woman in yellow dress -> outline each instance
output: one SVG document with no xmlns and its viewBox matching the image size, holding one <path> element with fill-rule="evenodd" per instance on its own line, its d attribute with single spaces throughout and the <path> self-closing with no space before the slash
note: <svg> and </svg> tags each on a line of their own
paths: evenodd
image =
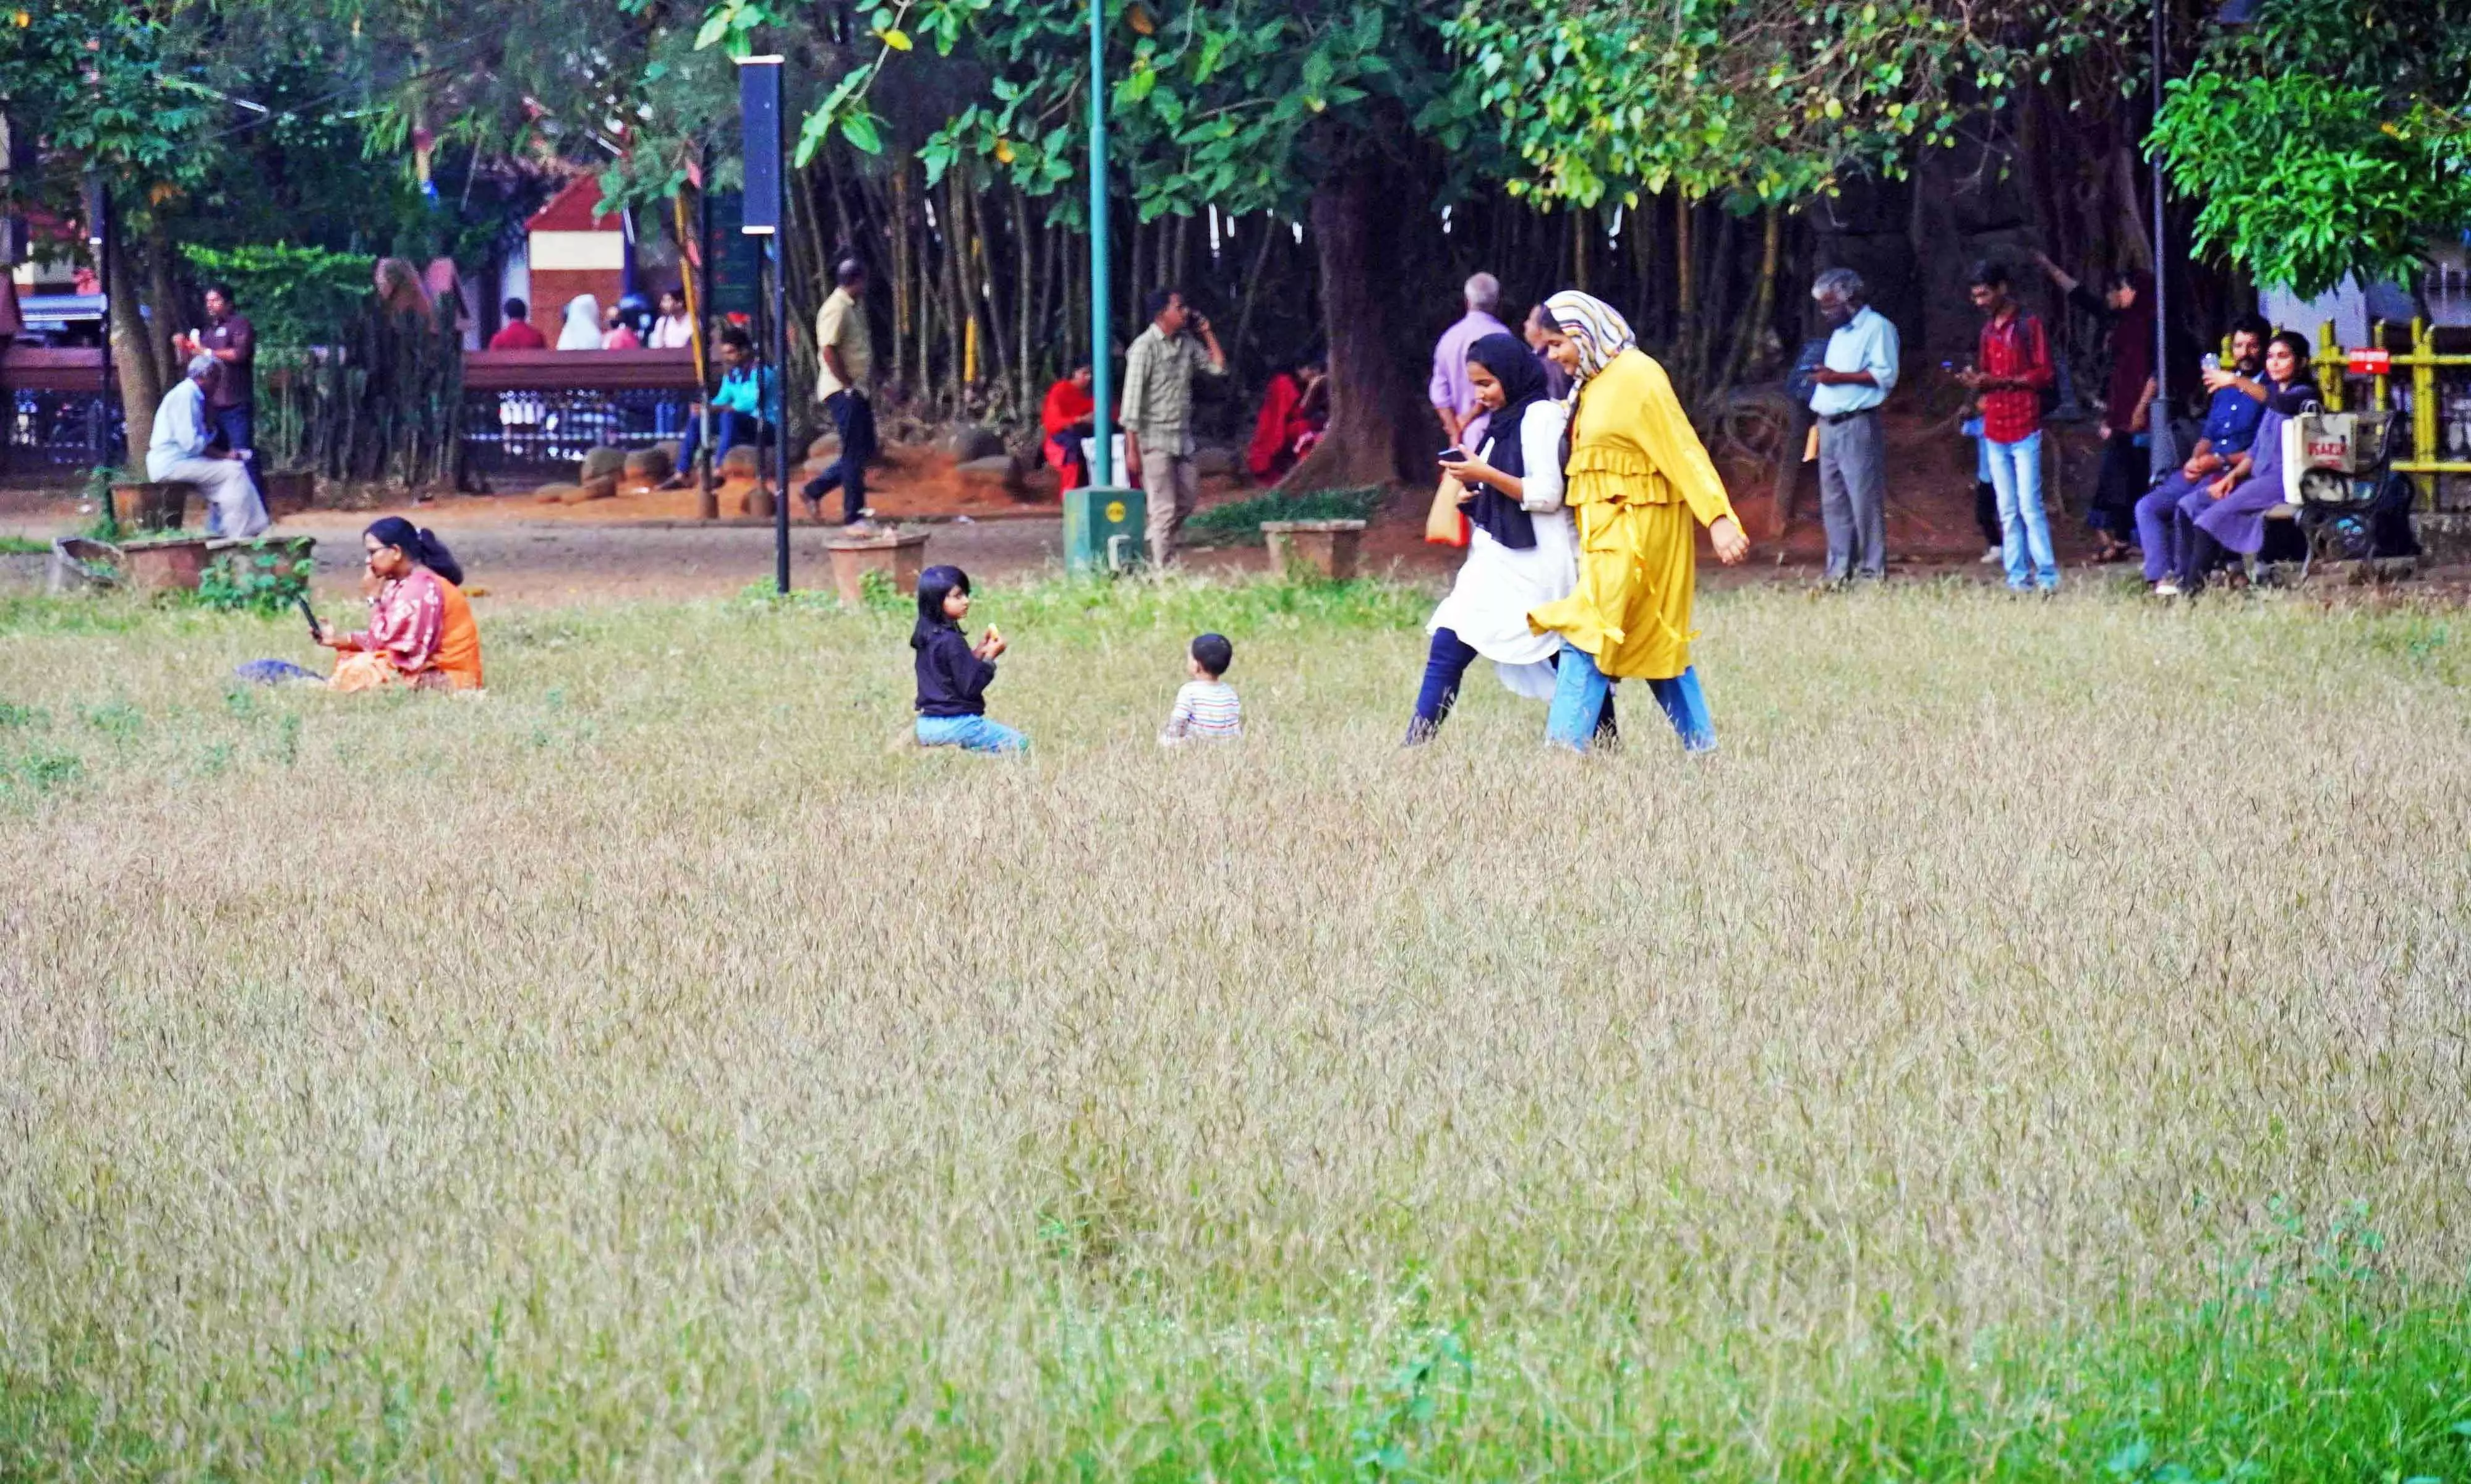
<svg viewBox="0 0 2471 1484">
<path fill-rule="evenodd" d="M 1584 752 L 1595 733 L 1613 680 L 1646 679 L 1689 753 L 1711 751 L 1717 743 L 1689 651 L 1696 558 L 1693 518 L 1708 527 L 1716 555 L 1729 566 L 1744 560 L 1750 545 L 1708 455 L 1683 410 L 1662 367 L 1637 347 L 1631 328 L 1615 309 L 1586 294 L 1565 291 L 1546 300 L 1546 352 L 1577 381 L 1565 500 L 1574 512 L 1579 548 L 1577 587 L 1570 596 L 1529 612 L 1533 630 L 1562 635 L 1557 686 L 1548 719 L 1547 741 Z"/>
</svg>

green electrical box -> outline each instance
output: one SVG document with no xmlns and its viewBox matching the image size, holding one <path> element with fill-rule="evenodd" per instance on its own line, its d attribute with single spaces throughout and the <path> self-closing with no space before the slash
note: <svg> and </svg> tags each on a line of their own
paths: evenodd
<svg viewBox="0 0 2471 1484">
<path fill-rule="evenodd" d="M 1139 489 L 1100 486 L 1085 486 L 1063 493 L 1063 542 L 1066 570 L 1074 575 L 1109 573 L 1125 570 L 1146 559 L 1146 509 L 1144 493 Z"/>
</svg>

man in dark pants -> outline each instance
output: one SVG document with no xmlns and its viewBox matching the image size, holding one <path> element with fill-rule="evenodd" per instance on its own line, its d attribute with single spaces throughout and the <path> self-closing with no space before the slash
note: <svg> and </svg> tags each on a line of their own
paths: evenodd
<svg viewBox="0 0 2471 1484">
<path fill-rule="evenodd" d="M 875 423 L 865 389 L 871 370 L 871 345 L 863 295 L 866 284 L 865 267 L 853 257 L 835 269 L 835 289 L 819 309 L 815 327 L 819 365 L 816 397 L 833 422 L 839 443 L 836 460 L 800 489 L 812 520 L 822 522 L 822 497 L 837 485 L 842 493 L 843 524 L 858 525 L 866 517 L 864 470 L 879 450 Z"/>
<path fill-rule="evenodd" d="M 262 504 L 266 496 L 253 456 L 253 388 L 254 333 L 250 320 L 237 312 L 234 294 L 229 285 L 218 284 L 208 287 L 204 296 L 208 327 L 184 338 L 183 355 L 210 354 L 218 364 L 206 389 L 206 408 L 211 435 L 239 458 Z"/>
</svg>

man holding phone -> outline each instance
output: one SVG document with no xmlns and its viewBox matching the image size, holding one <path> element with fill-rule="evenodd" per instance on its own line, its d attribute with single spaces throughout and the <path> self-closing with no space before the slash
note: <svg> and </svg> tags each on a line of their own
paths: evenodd
<svg viewBox="0 0 2471 1484">
<path fill-rule="evenodd" d="M 1178 290 L 1153 290 L 1146 302 L 1151 323 L 1129 346 L 1121 401 L 1128 461 L 1140 470 L 1147 500 L 1147 536 L 1153 563 L 1163 569 L 1172 561 L 1179 532 L 1197 506 L 1198 478 L 1190 431 L 1191 381 L 1196 371 L 1213 376 L 1225 376 L 1228 361 L 1206 318 L 1188 309 Z"/>
</svg>

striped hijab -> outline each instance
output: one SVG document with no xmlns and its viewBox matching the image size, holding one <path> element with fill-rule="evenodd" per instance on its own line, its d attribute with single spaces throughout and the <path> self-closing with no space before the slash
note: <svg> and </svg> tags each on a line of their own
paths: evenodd
<svg viewBox="0 0 2471 1484">
<path fill-rule="evenodd" d="M 1582 292 L 1565 291 L 1549 295 L 1544 307 L 1561 333 L 1572 341 L 1578 351 L 1580 382 L 1593 379 L 1619 353 L 1636 345 L 1636 335 L 1620 313 L 1603 301 Z"/>
</svg>

